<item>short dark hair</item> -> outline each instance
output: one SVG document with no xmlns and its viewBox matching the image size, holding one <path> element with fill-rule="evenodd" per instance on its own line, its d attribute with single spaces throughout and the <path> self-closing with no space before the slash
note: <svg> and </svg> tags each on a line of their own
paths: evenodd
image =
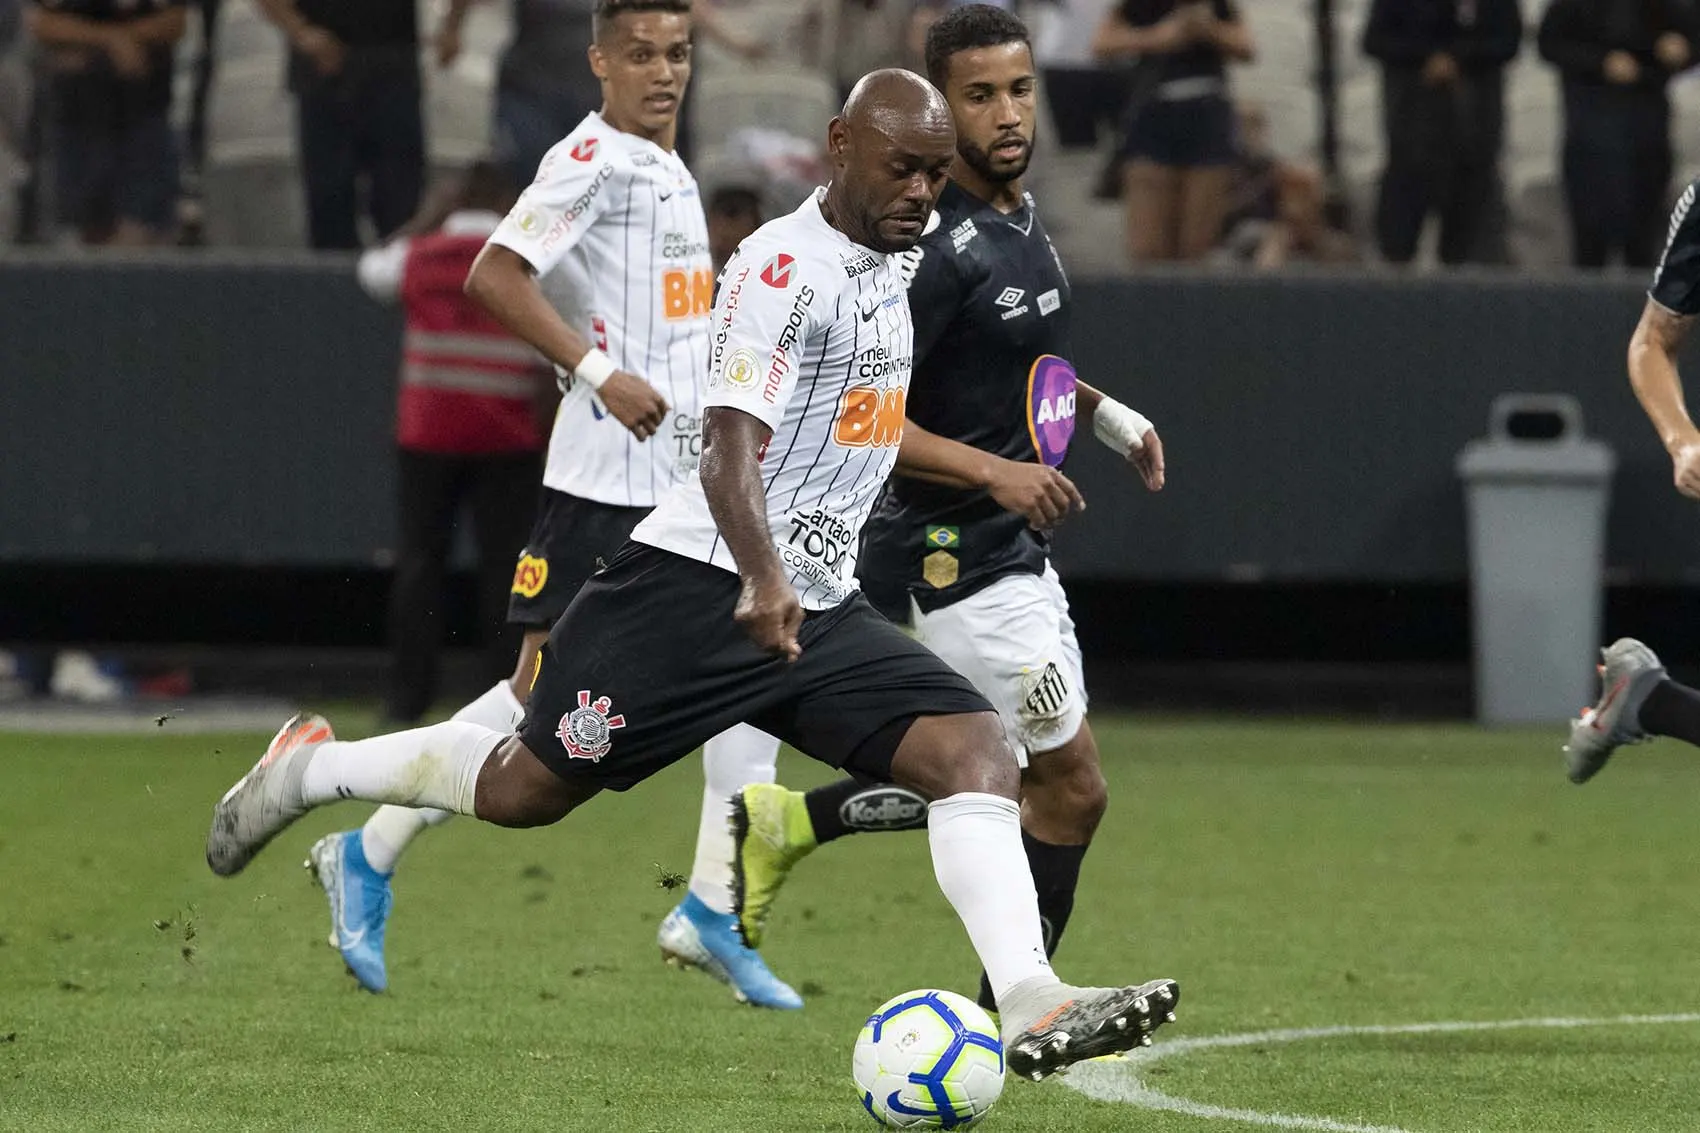
<svg viewBox="0 0 1700 1133">
<path fill-rule="evenodd" d="M 662 12 L 688 15 L 691 11 L 691 0 L 599 0 L 593 15 L 593 35 L 596 42 L 601 43 L 617 17 L 628 13 Z"/>
<path fill-rule="evenodd" d="M 1027 24 L 1010 12 L 987 4 L 968 4 L 953 9 L 929 27 L 925 44 L 925 64 L 930 82 L 942 90 L 948 77 L 951 57 L 964 51 L 1019 42 L 1031 49 L 1031 38 Z"/>
</svg>

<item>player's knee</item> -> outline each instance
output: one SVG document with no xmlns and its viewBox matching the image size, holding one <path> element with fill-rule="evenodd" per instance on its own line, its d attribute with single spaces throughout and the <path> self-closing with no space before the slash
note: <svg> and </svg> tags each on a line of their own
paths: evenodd
<svg viewBox="0 0 1700 1133">
<path fill-rule="evenodd" d="M 546 769 L 516 736 L 507 738 L 491 755 L 479 770 L 475 787 L 474 806 L 476 817 L 483 821 L 510 828 L 523 828 L 550 825 L 560 820 L 582 800 L 569 784 Z"/>
<path fill-rule="evenodd" d="M 1013 800 L 1019 798 L 1020 772 L 997 715 L 989 711 L 918 718 L 912 723 L 891 765 L 892 779 L 934 801 L 965 792 L 986 793 Z"/>
<path fill-rule="evenodd" d="M 1084 729 L 1065 745 L 1055 750 L 1034 755 L 1023 788 L 1024 807 L 1038 813 L 1048 828 L 1067 831 L 1072 840 L 1088 841 L 1102 819 L 1108 807 L 1108 784 L 1102 772 L 1095 745 Z"/>
</svg>

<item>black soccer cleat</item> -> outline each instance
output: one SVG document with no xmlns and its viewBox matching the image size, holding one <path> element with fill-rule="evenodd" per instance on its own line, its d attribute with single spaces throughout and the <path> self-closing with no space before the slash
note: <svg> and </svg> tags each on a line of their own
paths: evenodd
<svg viewBox="0 0 1700 1133">
<path fill-rule="evenodd" d="M 1005 1034 L 1007 1072 L 1036 1082 L 1075 1063 L 1151 1044 L 1151 1036 L 1160 1025 L 1173 1020 L 1179 997 L 1178 983 L 1162 978 L 1132 988 L 1074 988 L 1056 984 L 1060 1001 L 1014 1034 Z"/>
</svg>

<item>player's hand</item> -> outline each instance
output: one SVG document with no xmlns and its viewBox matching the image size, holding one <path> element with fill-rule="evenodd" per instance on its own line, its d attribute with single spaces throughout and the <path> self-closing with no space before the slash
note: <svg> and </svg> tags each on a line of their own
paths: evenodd
<svg viewBox="0 0 1700 1133">
<path fill-rule="evenodd" d="M 803 620 L 803 611 L 795 589 L 781 573 L 775 571 L 759 577 L 742 579 L 740 595 L 735 610 L 735 619 L 758 646 L 766 651 L 779 654 L 789 662 L 796 661 L 802 651 L 797 637 Z"/>
<path fill-rule="evenodd" d="M 1146 430 L 1141 439 L 1143 445 L 1128 454 L 1127 460 L 1139 473 L 1147 489 L 1152 492 L 1160 491 L 1165 483 L 1165 462 L 1163 444 L 1155 429 Z"/>
<path fill-rule="evenodd" d="M 439 28 L 435 38 L 434 47 L 438 68 L 446 68 L 452 65 L 459 56 L 462 49 L 462 36 L 460 27 L 445 21 Z"/>
<path fill-rule="evenodd" d="M 120 29 L 114 29 L 113 34 L 106 40 L 105 49 L 114 71 L 120 78 L 137 79 L 147 76 L 150 61 L 147 51 L 134 37 Z"/>
<path fill-rule="evenodd" d="M 669 406 L 665 399 L 644 379 L 623 371 L 615 371 L 596 393 L 608 411 L 640 440 L 645 440 L 654 435 L 664 422 Z"/>
<path fill-rule="evenodd" d="M 1057 526 L 1073 511 L 1085 510 L 1085 502 L 1075 485 L 1058 470 L 1044 464 L 999 459 L 996 463 L 987 487 L 993 499 L 1005 510 L 1023 515 L 1032 527 L 1039 530 L 1048 530 Z"/>
<path fill-rule="evenodd" d="M 1619 85 L 1627 85 L 1635 83 L 1640 77 L 1640 66 L 1632 54 L 1622 50 L 1613 50 L 1606 55 L 1603 64 L 1603 75 L 1609 82 Z"/>
<path fill-rule="evenodd" d="M 1692 442 L 1680 446 L 1673 455 L 1674 485 L 1680 493 L 1692 499 L 1700 500 L 1700 442 Z"/>
<path fill-rule="evenodd" d="M 1151 51 L 1158 53 L 1175 53 L 1181 51 L 1195 43 L 1201 35 L 1190 9 L 1183 7 L 1177 9 L 1169 15 L 1147 29 Z"/>
<path fill-rule="evenodd" d="M 293 44 L 296 50 L 309 59 L 322 76 L 334 76 L 342 70 L 346 54 L 346 47 L 335 34 L 322 27 L 307 25 L 302 28 L 294 38 Z"/>
<path fill-rule="evenodd" d="M 1430 86 L 1450 86 L 1460 78 L 1461 73 L 1456 57 L 1444 52 L 1436 52 L 1426 60 L 1421 76 L 1423 82 Z"/>
<path fill-rule="evenodd" d="M 1683 69 L 1688 65 L 1692 57 L 1691 45 L 1685 37 L 1675 32 L 1666 32 L 1658 37 L 1654 46 L 1654 55 L 1667 70 L 1676 71 Z"/>
</svg>

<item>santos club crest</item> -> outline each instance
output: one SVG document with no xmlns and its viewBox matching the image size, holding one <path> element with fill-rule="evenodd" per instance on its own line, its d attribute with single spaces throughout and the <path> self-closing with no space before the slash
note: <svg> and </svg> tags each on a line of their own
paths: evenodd
<svg viewBox="0 0 1700 1133">
<path fill-rule="evenodd" d="M 556 732 L 570 758 L 599 761 L 611 750 L 611 731 L 625 727 L 624 715 L 610 715 L 611 701 L 607 695 L 593 699 L 589 690 L 579 690 L 578 695 L 578 707 L 562 717 Z"/>
</svg>

